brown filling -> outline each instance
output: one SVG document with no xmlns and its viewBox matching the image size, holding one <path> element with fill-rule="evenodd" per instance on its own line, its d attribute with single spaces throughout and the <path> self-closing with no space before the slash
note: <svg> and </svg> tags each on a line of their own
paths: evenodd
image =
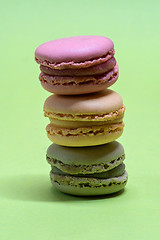
<svg viewBox="0 0 160 240">
<path fill-rule="evenodd" d="M 93 77 L 95 76 L 79 77 L 64 77 L 50 76 L 43 73 L 40 74 L 39 78 L 42 83 L 47 83 L 54 86 L 68 86 L 77 85 L 92 84 L 96 85 L 103 84 L 112 80 L 116 79 L 118 76 L 118 69 L 115 69 L 108 73 L 103 74 Z"/>
</svg>

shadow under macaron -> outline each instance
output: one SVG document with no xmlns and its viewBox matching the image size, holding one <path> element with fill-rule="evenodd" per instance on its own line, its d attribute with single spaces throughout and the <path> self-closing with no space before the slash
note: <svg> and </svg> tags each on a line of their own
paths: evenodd
<svg viewBox="0 0 160 240">
<path fill-rule="evenodd" d="M 0 195 L 1 197 L 6 199 L 18 201 L 39 202 L 66 202 L 75 201 L 98 200 L 111 198 L 118 197 L 125 191 L 124 189 L 116 193 L 107 195 L 95 196 L 75 196 L 66 194 L 61 192 L 57 190 L 53 187 L 51 186 L 50 181 L 47 175 L 43 174 L 28 174 L 24 175 L 20 174 L 18 175 L 6 176 L 0 179 L 0 190 L 1 188 Z"/>
</svg>

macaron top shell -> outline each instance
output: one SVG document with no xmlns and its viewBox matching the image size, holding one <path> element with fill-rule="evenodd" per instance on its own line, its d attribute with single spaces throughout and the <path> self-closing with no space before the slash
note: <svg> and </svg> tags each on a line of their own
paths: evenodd
<svg viewBox="0 0 160 240">
<path fill-rule="evenodd" d="M 114 160 L 117 160 L 119 157 L 124 156 L 124 149 L 122 145 L 118 142 L 117 141 L 113 141 L 113 142 L 103 145 L 98 146 L 82 147 L 84 148 L 74 147 L 75 148 L 61 146 L 54 144 L 50 145 L 47 151 L 47 157 L 60 161 L 64 164 L 75 165 L 79 166 L 80 165 L 90 165 L 110 162 Z"/>
<path fill-rule="evenodd" d="M 47 113 L 55 113 L 60 114 L 58 113 L 67 114 L 71 114 L 75 115 L 82 114 L 82 115 L 86 114 L 90 115 L 95 114 L 93 115 L 99 114 L 103 114 L 113 112 L 118 110 L 123 107 L 123 101 L 120 95 L 116 92 L 109 89 L 107 89 L 100 92 L 95 93 L 91 94 L 79 95 L 66 96 L 62 95 L 52 95 L 46 99 L 45 103 L 44 104 L 44 112 Z"/>
<path fill-rule="evenodd" d="M 37 62 L 43 65 L 43 61 L 47 61 L 50 63 L 74 62 L 78 62 L 95 59 L 98 58 L 105 56 L 109 51 L 113 51 L 114 45 L 112 41 L 108 38 L 101 36 L 74 36 L 76 37 L 63 38 L 55 40 L 50 41 L 43 44 L 38 47 L 35 52 L 35 58 Z"/>
</svg>

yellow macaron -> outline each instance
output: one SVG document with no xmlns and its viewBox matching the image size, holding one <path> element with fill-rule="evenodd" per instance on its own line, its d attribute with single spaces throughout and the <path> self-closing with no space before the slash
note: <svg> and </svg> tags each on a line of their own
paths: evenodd
<svg viewBox="0 0 160 240">
<path fill-rule="evenodd" d="M 50 119 L 50 124 L 47 125 L 46 129 L 48 137 L 51 141 L 59 145 L 76 147 L 87 146 L 99 145 L 111 142 L 120 137 L 123 131 L 124 125 L 123 120 L 125 108 L 121 97 L 118 93 L 109 89 L 107 89 L 100 92 L 90 94 L 82 95 L 73 95 L 69 96 L 57 95 L 52 95 L 45 100 L 44 107 L 44 115 Z"/>
</svg>

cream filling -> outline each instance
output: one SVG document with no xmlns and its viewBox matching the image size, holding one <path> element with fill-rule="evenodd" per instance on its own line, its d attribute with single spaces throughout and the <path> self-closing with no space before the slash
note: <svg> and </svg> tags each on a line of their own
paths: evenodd
<svg viewBox="0 0 160 240">
<path fill-rule="evenodd" d="M 61 128 L 57 127 L 52 124 L 47 125 L 46 130 L 48 135 L 52 135 L 67 136 L 67 137 L 72 136 L 89 136 L 102 135 L 114 132 L 121 131 L 123 130 L 124 124 L 123 122 L 119 122 L 121 123 L 109 124 L 104 125 L 100 126 L 84 127 L 80 127 L 73 129 L 75 128 Z"/>
<path fill-rule="evenodd" d="M 125 110 L 125 108 L 123 105 L 121 108 L 116 111 L 102 114 L 83 114 L 69 114 L 57 113 L 49 112 L 45 111 L 44 114 L 45 117 L 49 117 L 51 119 L 65 120 L 70 121 L 102 121 L 108 121 L 119 120 L 123 118 Z"/>
<path fill-rule="evenodd" d="M 97 126 L 106 125 L 106 121 L 71 121 L 59 120 L 51 118 L 49 118 L 50 120 L 50 124 L 51 122 L 54 126 L 58 127 L 73 128 L 86 127 Z M 107 124 L 116 123 L 122 122 L 122 118 L 120 119 L 113 120 L 111 121 L 107 121 Z"/>
</svg>

